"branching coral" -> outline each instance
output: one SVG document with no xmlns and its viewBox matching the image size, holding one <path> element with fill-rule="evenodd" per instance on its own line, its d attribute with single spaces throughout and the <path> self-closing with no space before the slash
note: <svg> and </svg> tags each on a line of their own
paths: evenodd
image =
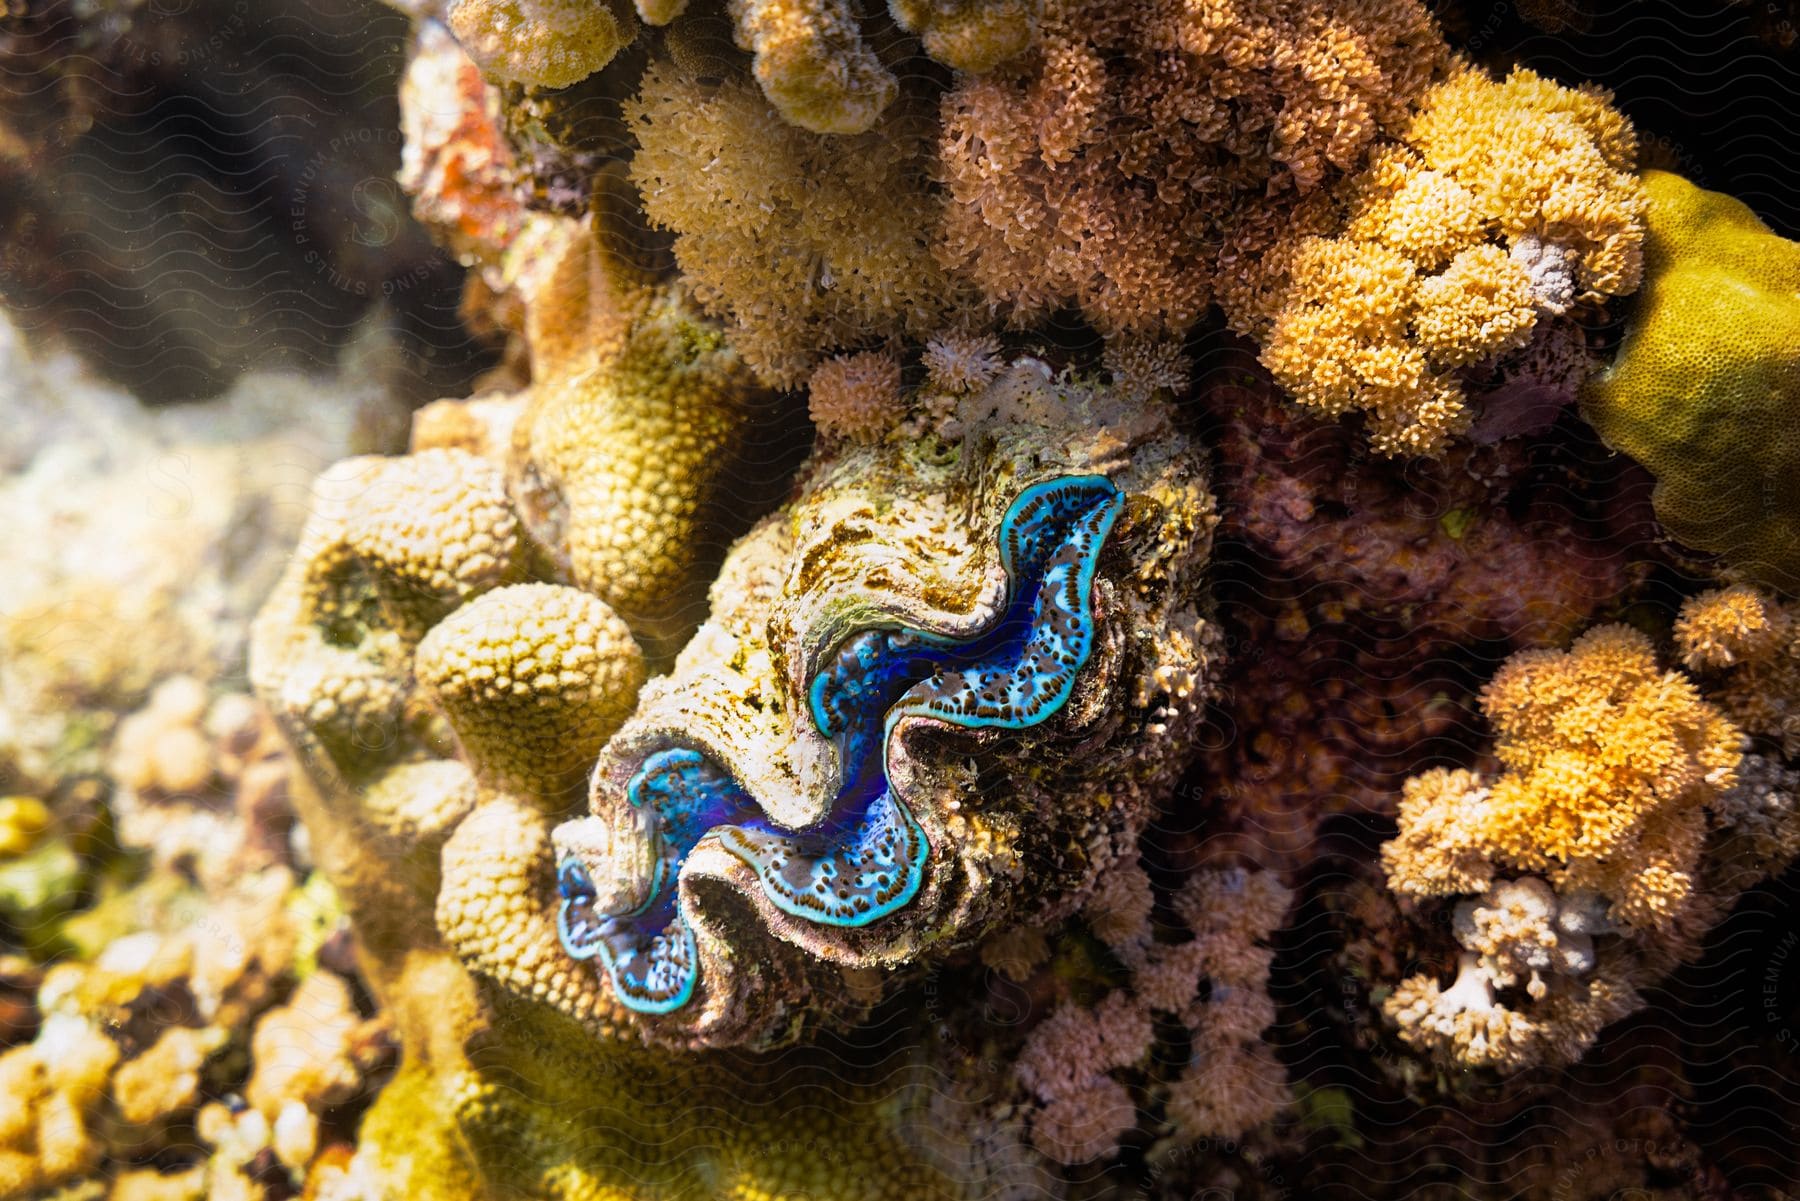
<svg viewBox="0 0 1800 1201">
<path fill-rule="evenodd" d="M 1636 152 L 1631 128 L 1596 89 L 1568 90 L 1521 69 L 1499 84 L 1465 67 L 1424 95 L 1414 118 L 1342 189 L 1346 223 L 1339 234 L 1292 239 L 1224 300 L 1234 324 L 1265 339 L 1263 360 L 1299 402 L 1330 415 L 1363 409 L 1374 448 L 1385 454 L 1440 454 L 1449 436 L 1466 431 L 1471 418 L 1457 370 L 1525 347 L 1539 322 L 1565 314 L 1575 295 L 1620 295 L 1636 289 L 1641 272 L 1644 200 L 1633 170 Z"/>
<path fill-rule="evenodd" d="M 1379 134 L 1397 129 L 1445 56 L 1424 7 L 1402 0 L 1288 4 L 1241 0 L 1189 5 L 1147 0 L 1128 4 L 1058 0 L 1046 5 L 1036 50 L 1019 66 L 960 81 L 943 102 L 938 168 L 949 191 L 939 257 L 969 278 L 1018 325 L 1033 322 L 1072 304 L 1106 333 L 1179 334 L 1209 303 L 1213 275 L 1230 273 L 1275 237 L 1296 194 L 1311 192 L 1336 173 L 1354 170 Z"/>
<path fill-rule="evenodd" d="M 1169 901 L 1185 929 L 1158 937 L 1149 920 L 1151 885 L 1138 862 L 1122 859 L 1106 873 L 1086 912 L 1089 925 L 1129 969 L 1129 983 L 1087 1006 L 1066 1000 L 1029 1031 L 1015 1063 L 1015 1076 L 1034 1098 L 1030 1137 L 1039 1150 L 1058 1163 L 1076 1164 L 1116 1155 L 1121 1137 L 1137 1123 L 1136 1106 L 1156 1109 L 1178 1144 L 1206 1138 L 1235 1139 L 1274 1116 L 1288 1101 L 1285 1072 L 1260 1035 L 1276 1018 L 1267 988 L 1273 952 L 1261 944 L 1281 925 L 1292 897 L 1271 873 L 1232 868 L 1197 871 Z M 1167 1070 L 1156 1023 L 1176 1019 L 1187 1035 L 1187 1057 Z"/>
<path fill-rule="evenodd" d="M 1649 171 L 1643 180 L 1650 199 L 1645 284 L 1613 365 L 1583 393 L 1583 413 L 1610 445 L 1643 463 L 1657 478 L 1656 513 L 1672 534 L 1686 545 L 1720 554 L 1754 580 L 1789 593 L 1800 592 L 1800 357 L 1800 244 L 1775 236 L 1743 203 L 1665 172 Z"/>
<path fill-rule="evenodd" d="M 1680 673 L 1660 670 L 1648 639 L 1626 626 L 1601 626 L 1578 639 L 1569 652 L 1526 651 L 1511 658 L 1483 693 L 1482 705 L 1499 735 L 1495 751 L 1505 769 L 1492 781 L 1470 771 L 1435 770 L 1408 781 L 1400 808 L 1400 835 L 1381 852 L 1391 889 L 1412 898 L 1463 895 L 1452 916 L 1461 962 L 1455 982 L 1445 989 L 1431 973 L 1406 979 L 1383 1005 L 1408 1042 L 1460 1064 L 1514 1069 L 1540 1062 L 1569 1062 L 1583 1054 L 1603 1027 L 1642 1005 L 1637 991 L 1694 951 L 1698 938 L 1748 882 L 1784 863 L 1800 846 L 1791 776 L 1759 755 L 1744 755 L 1744 735 Z M 1678 635 L 1691 656 L 1706 659 L 1764 619 L 1754 597 L 1717 594 L 1689 604 Z"/>
</svg>

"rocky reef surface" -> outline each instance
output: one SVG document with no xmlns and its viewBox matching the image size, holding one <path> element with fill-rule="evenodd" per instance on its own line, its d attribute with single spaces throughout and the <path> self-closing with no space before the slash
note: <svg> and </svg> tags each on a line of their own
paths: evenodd
<svg viewBox="0 0 1800 1201">
<path fill-rule="evenodd" d="M 398 178 L 418 223 L 467 269 L 463 316 L 506 350 L 472 392 L 413 407 L 416 378 L 375 319 L 323 376 L 252 372 L 205 405 L 147 409 L 51 349 L 0 338 L 0 514 L 32 536 L 0 585 L 0 1198 L 604 1198 L 1781 1197 L 1800 1181 L 1789 1130 L 1798 1118 L 1793 863 L 1800 854 L 1799 372 L 1800 250 L 1741 202 L 1672 173 L 1604 87 L 1477 56 L 1415 0 L 730 0 L 402 0 Z M 133 27 L 51 6 L 12 50 Z"/>
</svg>

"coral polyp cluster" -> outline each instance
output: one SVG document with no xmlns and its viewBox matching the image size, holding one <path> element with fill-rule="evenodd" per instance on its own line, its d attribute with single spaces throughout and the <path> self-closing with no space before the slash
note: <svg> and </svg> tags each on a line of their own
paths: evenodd
<svg viewBox="0 0 1800 1201">
<path fill-rule="evenodd" d="M 1454 934 L 1461 949 L 1457 979 L 1446 989 L 1430 976 L 1410 977 L 1385 1003 L 1407 1041 L 1467 1065 L 1508 1067 L 1579 1059 L 1604 1026 L 1642 1005 L 1640 990 L 1694 951 L 1700 936 L 1750 877 L 1781 867 L 1796 851 L 1793 776 L 1751 751 L 1749 737 L 1682 672 L 1662 669 L 1648 638 L 1616 624 L 1590 630 L 1567 651 L 1526 651 L 1511 658 L 1483 691 L 1482 707 L 1496 731 L 1500 776 L 1440 768 L 1408 780 L 1399 808 L 1399 836 L 1382 848 L 1390 889 L 1405 898 L 1465 897 L 1454 906 Z M 1773 616 L 1752 593 L 1701 597 L 1685 606 L 1676 636 L 1690 662 L 1714 661 L 1744 628 Z M 1526 995 L 1522 1006 L 1501 1001 L 1499 991 L 1517 987 Z M 1719 834 L 1736 833 L 1739 844 L 1727 854 Z"/>
</svg>

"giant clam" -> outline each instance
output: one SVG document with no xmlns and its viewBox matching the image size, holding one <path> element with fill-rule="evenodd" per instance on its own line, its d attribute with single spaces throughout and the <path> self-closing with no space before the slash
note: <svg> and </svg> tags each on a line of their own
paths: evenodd
<svg viewBox="0 0 1800 1201">
<path fill-rule="evenodd" d="M 1131 400 L 1025 361 L 960 408 L 953 441 L 911 430 L 874 447 L 842 448 L 811 464 L 796 498 L 733 548 L 712 591 L 712 613 L 668 675 L 646 686 L 637 710 L 603 751 L 591 779 L 589 813 L 557 827 L 557 931 L 566 953 L 594 964 L 651 1040 L 706 1045 L 780 1042 L 811 1020 L 852 1015 L 881 991 L 878 974 L 964 947 L 1002 921 L 1048 920 L 1073 909 L 1098 873 L 1137 833 L 1186 760 L 1181 728 L 1195 720 L 1208 672 L 1209 634 L 1201 583 L 1214 520 L 1198 454 L 1161 402 Z"/>
</svg>

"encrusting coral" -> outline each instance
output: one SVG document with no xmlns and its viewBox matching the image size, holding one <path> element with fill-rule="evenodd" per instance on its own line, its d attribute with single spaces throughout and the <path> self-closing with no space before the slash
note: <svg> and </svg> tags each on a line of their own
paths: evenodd
<svg viewBox="0 0 1800 1201">
<path fill-rule="evenodd" d="M 1800 244 L 1776 236 L 1741 202 L 1664 171 L 1647 171 L 1642 182 L 1649 199 L 1644 286 L 1612 366 L 1593 380 L 1582 397 L 1582 412 L 1609 444 L 1643 463 L 1659 480 L 1655 501 L 1659 518 L 1678 541 L 1720 555 L 1751 579 L 1790 594 L 1800 592 L 1800 380 Z"/>
</svg>

